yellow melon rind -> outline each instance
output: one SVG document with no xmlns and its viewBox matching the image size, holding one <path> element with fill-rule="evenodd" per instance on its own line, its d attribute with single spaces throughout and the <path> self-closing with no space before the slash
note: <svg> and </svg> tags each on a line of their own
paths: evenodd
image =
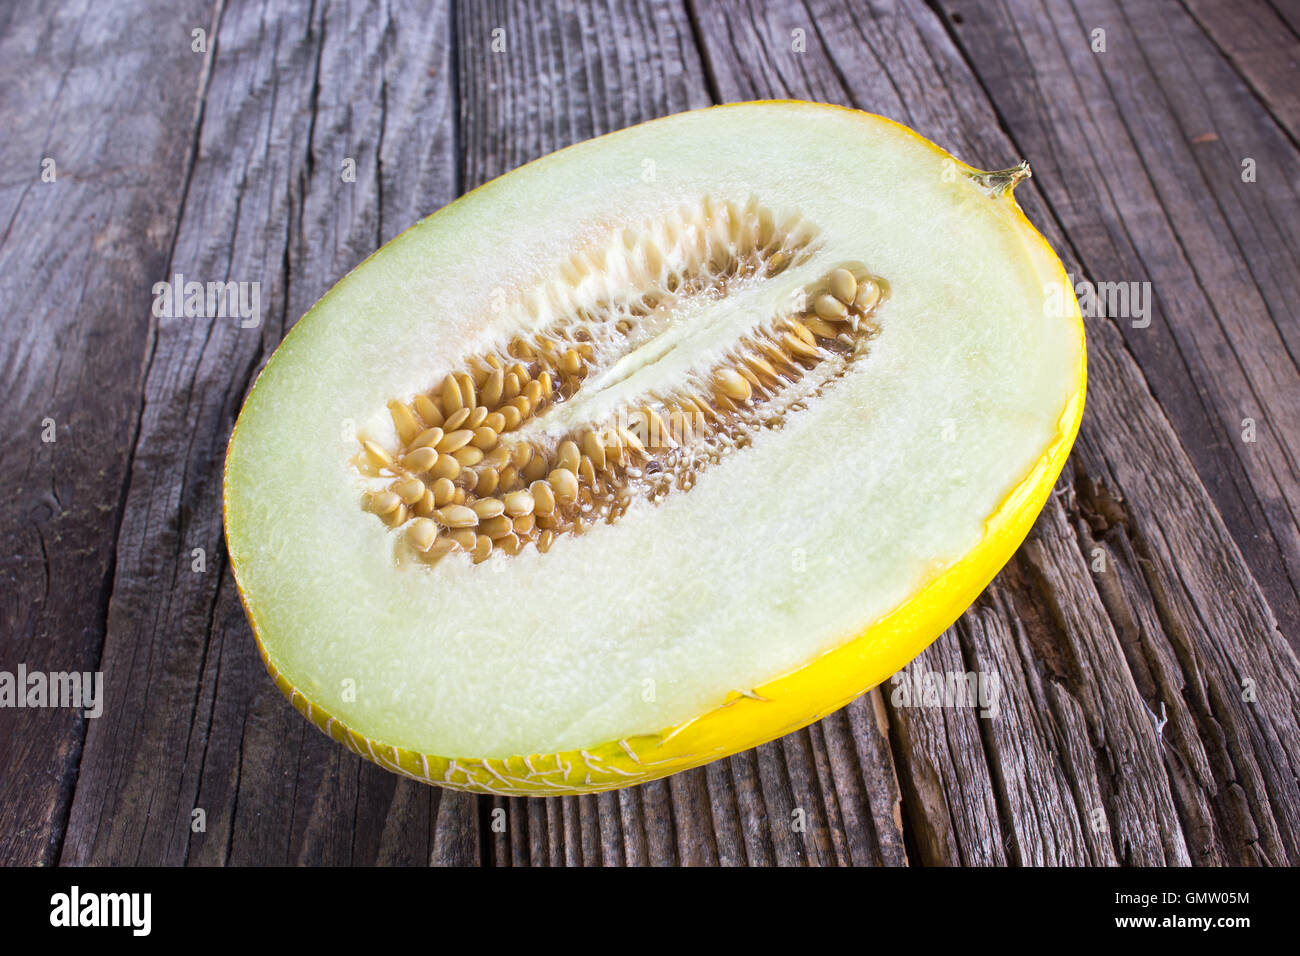
<svg viewBox="0 0 1300 956">
<path fill-rule="evenodd" d="M 987 519 L 979 545 L 929 582 L 916 594 L 862 633 L 788 674 L 753 689 L 734 691 L 723 704 L 675 727 L 578 750 L 497 758 L 424 754 L 365 737 L 314 704 L 286 679 L 271 659 L 240 587 L 263 663 L 278 688 L 315 727 L 356 754 L 404 776 L 456 790 L 512 796 L 540 796 L 591 793 L 654 780 L 757 746 L 815 722 L 883 682 L 914 659 L 969 607 L 1024 540 L 1047 499 L 1071 449 L 1082 418 L 1086 388 L 1086 355 L 1082 317 L 1075 303 L 1072 318 L 1080 340 L 1077 385 L 1060 416 L 1055 439 L 1031 469 Z M 1045 282 L 1068 287 L 1066 272 L 1051 248 L 1008 193 L 989 200 L 1005 204 Z M 944 150 L 908 128 L 886 120 L 950 159 Z M 978 171 L 953 159 L 964 172 L 975 175 Z"/>
</svg>

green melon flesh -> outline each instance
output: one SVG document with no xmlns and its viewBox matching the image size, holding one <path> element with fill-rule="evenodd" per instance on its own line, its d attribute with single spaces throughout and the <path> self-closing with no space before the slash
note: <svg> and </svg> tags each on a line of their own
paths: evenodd
<svg viewBox="0 0 1300 956">
<path fill-rule="evenodd" d="M 522 168 L 464 197 L 386 245 L 335 286 L 293 329 L 250 393 L 230 446 L 226 477 L 227 543 L 248 612 L 272 663 L 312 703 L 373 740 L 421 753 L 492 757 L 574 750 L 678 725 L 718 706 L 731 694 L 785 675 L 860 634 L 977 546 L 989 517 L 1056 439 L 1063 410 L 1081 387 L 1081 342 L 1072 312 L 1050 306 L 1052 275 L 1008 199 L 994 197 L 942 152 L 901 127 L 864 114 L 807 104 L 781 103 L 728 107 L 675 116 L 575 146 Z M 546 285 L 571 251 L 702 202 L 743 204 L 750 198 L 816 225 L 819 245 L 813 260 L 728 298 L 692 304 L 652 347 L 550 424 L 557 428 L 642 389 L 688 376 L 834 264 L 860 262 L 889 285 L 877 315 L 880 333 L 847 375 L 743 449 L 700 471 L 695 486 L 655 504 L 639 499 L 619 521 L 558 539 L 546 555 L 531 547 L 478 564 L 455 554 L 428 568 L 400 558 L 400 537 L 363 507 L 365 483 L 353 465 L 358 435 L 395 442 L 386 402 L 432 389 L 466 359 L 527 329 L 528 315 L 493 303 Z"/>
</svg>

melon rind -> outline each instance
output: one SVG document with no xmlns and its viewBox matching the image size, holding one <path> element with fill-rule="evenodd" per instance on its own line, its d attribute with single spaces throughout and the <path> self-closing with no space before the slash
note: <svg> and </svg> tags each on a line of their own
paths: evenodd
<svg viewBox="0 0 1300 956">
<path fill-rule="evenodd" d="M 358 754 L 390 770 L 426 782 L 471 792 L 517 795 L 551 795 L 602 791 L 663 777 L 772 740 L 822 718 L 888 678 L 928 646 L 968 607 L 1023 541 L 1051 491 L 1076 436 L 1084 406 L 1086 363 L 1082 318 L 1072 296 L 1065 300 L 1078 340 L 1077 379 L 1060 414 L 1054 436 L 1036 462 L 984 522 L 982 538 L 966 554 L 857 636 L 778 678 L 743 692 L 732 692 L 722 705 L 661 730 L 555 753 L 495 757 L 430 755 L 367 737 L 331 715 L 285 677 L 266 644 L 241 579 L 240 562 L 232 557 L 232 569 L 266 668 L 283 694 L 319 729 Z M 1069 288 L 1065 270 L 1047 243 L 1025 217 L 1009 192 L 988 197 L 1014 226 L 1043 288 Z M 952 163 L 965 176 L 979 173 L 905 127 L 896 127 Z M 224 514 L 230 541 L 230 483 L 227 479 Z M 893 122 L 867 114 L 857 114 L 868 122 Z M 711 109 L 740 109 L 750 103 Z M 237 422 L 230 447 L 240 432 Z"/>
</svg>

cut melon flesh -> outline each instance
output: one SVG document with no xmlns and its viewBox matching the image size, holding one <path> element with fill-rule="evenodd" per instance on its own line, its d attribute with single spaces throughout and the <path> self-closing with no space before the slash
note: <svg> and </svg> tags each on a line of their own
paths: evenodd
<svg viewBox="0 0 1300 956">
<path fill-rule="evenodd" d="M 334 287 L 295 327 L 256 382 L 229 445 L 225 497 L 227 540 L 238 584 L 268 667 L 295 704 L 335 738 L 396 771 L 466 789 L 542 793 L 606 788 L 660 776 L 769 739 L 825 714 L 905 664 L 958 616 L 1022 540 L 1062 465 L 1082 413 L 1084 350 L 1081 323 L 1059 262 L 1005 192 L 907 129 L 872 115 L 812 104 L 761 102 L 681 114 L 578 145 L 524 167 L 466 196 L 392 241 Z M 634 494 L 621 515 L 511 555 L 497 549 L 481 564 L 459 550 L 434 563 L 413 559 L 408 537 L 367 509 L 379 479 L 357 467 L 362 439 L 392 451 L 402 444 L 387 403 L 436 392 L 448 375 L 577 309 L 595 310 L 638 283 L 639 244 L 657 232 L 665 272 L 708 268 L 673 256 L 673 222 L 726 231 L 718 217 L 757 204 L 808 241 L 801 261 L 652 311 L 636 342 L 596 339 L 590 373 L 574 396 L 519 426 L 540 448 L 643 397 L 686 386 L 707 390 L 710 372 L 841 265 L 877 278 L 885 293 L 871 316 L 875 333 L 810 372 L 772 403 L 769 425 L 747 429 L 741 446 L 695 468 L 692 486 L 661 497 Z M 586 273 L 570 264 L 575 251 L 597 260 Z"/>
</svg>

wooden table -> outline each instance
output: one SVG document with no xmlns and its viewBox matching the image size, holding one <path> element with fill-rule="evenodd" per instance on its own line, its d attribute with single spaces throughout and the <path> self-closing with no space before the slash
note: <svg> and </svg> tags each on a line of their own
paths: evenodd
<svg viewBox="0 0 1300 956">
<path fill-rule="evenodd" d="M 1300 370 L 1300 68 L 1300 6 L 1281 0 L 1038 0 L 747 4 L 709 0 L 375 3 L 142 0 L 110 4 L 21 0 L 0 10 L 3 381 L 0 670 L 102 670 L 106 704 L 98 720 L 67 709 L 0 709 L 0 861 L 25 863 L 888 864 L 1300 864 Z M 977 604 L 920 659 L 927 670 L 996 672 L 1004 694 L 996 720 L 965 707 L 903 707 L 888 685 L 804 731 L 707 767 L 616 794 L 547 800 L 480 798 L 424 787 L 362 762 L 302 720 L 264 676 L 227 567 L 220 516 L 222 450 L 249 384 L 294 319 L 368 252 L 468 188 L 564 145 L 667 113 L 728 101 L 778 97 L 824 100 L 894 116 L 984 169 L 1030 159 L 1035 178 L 1016 195 L 1079 280 L 1151 284 L 1150 321 L 1103 311 L 1089 319 L 1090 399 L 1075 453 L 1030 538 Z M 262 324 L 152 317 L 152 285 L 178 272 L 201 280 L 260 281 Z"/>
</svg>

